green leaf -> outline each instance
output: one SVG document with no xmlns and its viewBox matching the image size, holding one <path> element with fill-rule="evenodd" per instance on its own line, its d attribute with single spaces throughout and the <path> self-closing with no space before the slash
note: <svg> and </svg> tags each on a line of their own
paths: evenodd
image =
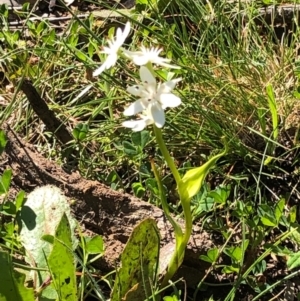
<svg viewBox="0 0 300 301">
<path fill-rule="evenodd" d="M 215 189 L 215 190 L 208 193 L 209 198 L 210 197 L 213 197 L 217 203 L 224 204 L 225 204 L 230 194 L 231 189 L 230 185 L 225 186 L 221 185 L 220 186 Z"/>
<path fill-rule="evenodd" d="M 214 262 L 212 261 L 211 260 L 207 255 L 200 255 L 199 258 L 200 259 L 207 262 L 212 263 Z"/>
<path fill-rule="evenodd" d="M 209 250 L 208 250 L 207 254 L 208 256 L 213 262 L 217 260 L 219 252 L 218 248 L 213 248 Z"/>
<path fill-rule="evenodd" d="M 4 171 L 2 177 L 0 179 L 0 196 L 1 194 L 5 194 L 9 191 L 10 183 L 11 183 L 12 171 L 11 169 L 8 169 Z"/>
<path fill-rule="evenodd" d="M 274 246 L 274 244 L 266 243 L 265 242 L 264 246 L 263 246 L 265 250 L 270 249 L 271 249 L 271 252 L 279 256 L 283 256 L 285 257 L 292 254 L 292 251 L 289 249 L 287 247 L 278 245 L 279 246 Z"/>
<path fill-rule="evenodd" d="M 157 272 L 159 253 L 159 247 L 160 243 L 159 232 L 156 223 L 153 219 L 148 218 L 135 227 L 127 243 L 121 256 L 121 268 L 117 273 L 111 297 L 111 301 L 118 301 L 122 300 L 127 301 L 139 301 L 144 300 L 151 296 L 152 292 L 151 287 L 152 283 L 156 283 Z"/>
<path fill-rule="evenodd" d="M 235 266 L 231 265 L 232 266 L 226 266 L 222 269 L 222 273 L 230 274 L 233 273 L 237 273 L 239 272 L 239 268 Z"/>
<path fill-rule="evenodd" d="M 60 300 L 77 301 L 77 289 L 75 269 L 75 261 L 74 254 L 72 250 L 72 246 L 71 229 L 67 217 L 64 213 L 55 233 L 55 237 L 52 251 L 48 259 L 48 265 L 51 272 L 52 277 L 54 286 L 58 294 Z"/>
<path fill-rule="evenodd" d="M 129 142 L 127 141 L 123 141 L 124 153 L 131 156 L 137 155 L 139 153 L 136 147 Z"/>
<path fill-rule="evenodd" d="M 271 112 L 273 129 L 273 136 L 274 140 L 277 140 L 278 135 L 279 131 L 278 126 L 278 117 L 277 108 L 274 91 L 272 86 L 269 84 L 266 88 L 267 92 L 268 100 L 269 107 Z"/>
<path fill-rule="evenodd" d="M 158 195 L 159 192 L 158 187 L 156 180 L 152 178 L 149 178 L 145 180 L 145 184 L 146 188 L 150 190 L 153 194 Z"/>
<path fill-rule="evenodd" d="M 243 255 L 241 247 L 237 246 L 235 247 L 227 247 L 224 249 L 224 253 L 230 257 L 234 262 L 239 262 L 242 258 Z"/>
<path fill-rule="evenodd" d="M 282 199 L 276 204 L 275 209 L 275 215 L 277 222 L 278 223 L 283 214 L 283 212 L 285 204 L 285 199 Z"/>
<path fill-rule="evenodd" d="M 278 223 L 276 222 L 278 221 L 274 220 L 276 219 L 269 216 L 263 216 L 265 217 L 261 217 L 261 222 L 264 224 L 262 225 L 274 227 L 277 226 Z"/>
<path fill-rule="evenodd" d="M 34 276 L 37 280 L 37 287 L 41 286 L 44 281 L 49 279 L 50 275 L 48 271 L 48 258 L 52 250 L 54 244 L 53 239 L 56 229 L 62 218 L 63 214 L 67 215 L 72 228 L 73 248 L 75 248 L 77 243 L 74 231 L 76 226 L 76 222 L 71 216 L 69 204 L 59 189 L 53 186 L 44 186 L 36 189 L 28 195 L 26 203 L 22 206 L 18 219 L 19 217 L 21 225 L 20 238 L 21 242 L 26 252 L 26 260 L 31 266 L 46 269 L 46 271 L 36 271 Z M 40 300 L 54 301 L 58 297 L 52 285 L 47 287 L 41 291 Z M 45 237 L 49 237 L 46 241 Z"/>
<path fill-rule="evenodd" d="M 47 242 L 52 245 L 54 244 L 54 241 L 55 237 L 53 235 L 47 234 L 45 235 L 44 235 L 40 238 L 43 238 L 41 239 Z"/>
<path fill-rule="evenodd" d="M 289 217 L 289 221 L 292 223 L 294 223 L 296 221 L 297 213 L 297 205 L 295 205 L 291 207 L 289 212 L 289 216 L 287 217 Z"/>
<path fill-rule="evenodd" d="M 300 245 L 300 229 L 299 224 L 295 223 L 297 224 L 291 224 L 289 231 L 290 231 L 291 235 L 290 237 L 292 241 L 299 245 Z"/>
<path fill-rule="evenodd" d="M 142 150 L 143 149 L 149 141 L 150 139 L 150 135 L 149 131 L 143 131 L 139 132 L 133 132 L 131 136 L 132 141 L 135 146 L 140 146 Z"/>
<path fill-rule="evenodd" d="M 2 130 L 0 130 L 0 155 L 2 154 L 5 149 L 5 147 L 7 143 L 7 139 L 4 131 Z"/>
<path fill-rule="evenodd" d="M 102 237 L 99 235 L 97 235 L 91 238 L 89 237 L 85 237 L 85 248 L 87 253 L 90 254 L 103 254 L 104 252 L 104 243 Z"/>
<path fill-rule="evenodd" d="M 216 163 L 219 158 L 226 154 L 227 150 L 227 146 L 226 146 L 224 151 L 221 153 L 213 157 L 207 162 L 200 167 L 194 168 L 190 170 L 189 169 L 183 177 L 181 182 L 179 186 L 179 191 L 181 198 L 186 199 L 184 200 L 189 200 L 198 193 L 202 185 L 205 178 L 209 171 Z"/>
<path fill-rule="evenodd" d="M 291 270 L 300 266 L 300 252 L 295 252 L 297 253 L 292 254 L 287 261 L 287 267 L 290 271 Z"/>
<path fill-rule="evenodd" d="M 13 267 L 11 257 L 7 252 L 0 251 L 0 265 L 1 269 L 0 278 L 0 301 L 35 301 L 34 293 L 33 289 L 25 287 L 24 284 L 25 279 L 25 275 L 21 273 L 14 270 Z"/>
<path fill-rule="evenodd" d="M 47 43 L 48 48 L 49 48 L 54 51 L 55 49 L 52 47 L 55 42 L 56 34 L 54 29 L 53 29 L 49 31 L 47 35 L 43 36 L 42 35 L 42 40 L 46 45 Z"/>
<path fill-rule="evenodd" d="M 218 248 L 213 248 L 207 251 L 207 255 L 200 255 L 200 257 L 199 258 L 205 261 L 210 263 L 214 263 L 217 260 L 218 256 L 219 253 Z"/>
<path fill-rule="evenodd" d="M 174 296 L 167 296 L 163 297 L 163 301 L 179 301 L 179 300 L 176 295 L 172 295 Z"/>
<path fill-rule="evenodd" d="M 16 212 L 17 211 L 20 209 L 21 209 L 21 208 L 25 202 L 26 198 L 25 200 L 25 193 L 22 189 L 21 192 L 20 190 L 15 199 Z"/>
<path fill-rule="evenodd" d="M 1 213 L 5 215 L 14 216 L 16 215 L 16 207 L 14 203 L 10 201 L 8 201 L 4 203 L 1 209 Z"/>
<path fill-rule="evenodd" d="M 145 191 L 145 189 L 141 183 L 137 182 L 135 183 L 133 183 L 132 186 L 133 191 L 135 196 L 139 198 L 140 198 L 144 195 Z"/>
<path fill-rule="evenodd" d="M 86 137 L 89 130 L 89 126 L 88 125 L 83 123 L 78 123 L 74 129 L 73 129 L 72 133 L 74 138 L 79 141 L 83 141 Z"/>
</svg>

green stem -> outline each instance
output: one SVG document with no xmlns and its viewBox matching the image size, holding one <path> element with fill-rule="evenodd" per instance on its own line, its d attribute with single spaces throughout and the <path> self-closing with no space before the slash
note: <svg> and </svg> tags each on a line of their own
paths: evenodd
<svg viewBox="0 0 300 301">
<path fill-rule="evenodd" d="M 153 160 L 151 158 L 151 164 L 154 175 L 158 185 L 160 196 L 160 198 L 162 206 L 164 213 L 168 220 L 170 222 L 174 229 L 176 241 L 177 243 L 177 238 L 183 236 L 182 230 L 179 224 L 174 220 L 170 214 L 170 213 L 163 186 L 159 173 L 157 169 Z"/>
<path fill-rule="evenodd" d="M 156 138 L 156 140 L 160 148 L 161 152 L 169 167 L 173 175 L 177 185 L 177 187 L 179 187 L 181 180 L 181 178 L 173 160 L 169 153 L 169 152 L 164 142 L 162 135 L 161 129 L 160 129 L 155 126 L 153 127 Z"/>
<path fill-rule="evenodd" d="M 180 195 L 181 204 L 183 209 L 185 224 L 185 231 L 183 235 L 181 230 L 179 232 L 177 227 L 172 224 L 174 228 L 175 235 L 176 241 L 175 249 L 169 263 L 167 271 L 162 283 L 162 287 L 167 286 L 168 282 L 174 275 L 180 266 L 184 258 L 185 250 L 192 232 L 192 216 L 190 206 L 190 199 L 185 199 Z M 180 175 L 170 154 L 165 144 L 163 139 L 161 130 L 154 125 L 154 131 L 158 145 L 165 160 L 173 175 L 177 185 L 178 189 L 181 183 L 181 179 Z M 169 213 L 167 207 L 167 211 L 163 206 L 164 211 L 168 218 Z"/>
<path fill-rule="evenodd" d="M 185 224 L 185 231 L 184 235 L 183 244 L 185 245 L 184 248 L 186 247 L 190 238 L 192 231 L 192 215 L 191 211 L 190 200 L 181 200 L 182 207 L 183 209 Z M 184 253 L 184 250 L 183 251 Z"/>
</svg>

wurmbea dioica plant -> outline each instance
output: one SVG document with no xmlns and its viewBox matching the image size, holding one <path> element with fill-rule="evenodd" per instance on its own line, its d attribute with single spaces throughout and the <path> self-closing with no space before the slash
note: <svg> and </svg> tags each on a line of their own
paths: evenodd
<svg viewBox="0 0 300 301">
<path fill-rule="evenodd" d="M 172 92 L 178 82 L 182 80 L 181 78 L 171 80 L 164 83 L 157 83 L 153 64 L 168 68 L 180 68 L 169 64 L 170 60 L 159 56 L 162 50 L 157 48 L 147 48 L 143 46 L 137 51 L 131 51 L 127 50 L 122 47 L 130 31 L 130 23 L 127 22 L 123 31 L 119 27 L 116 32 L 116 39 L 108 41 L 109 47 L 105 47 L 103 53 L 108 55 L 105 61 L 99 68 L 94 71 L 93 75 L 96 76 L 115 65 L 119 56 L 122 55 L 126 58 L 132 60 L 136 65 L 140 66 L 139 72 L 141 83 L 127 88 L 127 92 L 137 97 L 137 100 L 126 108 L 124 112 L 124 116 L 131 116 L 139 114 L 139 119 L 124 121 L 122 125 L 135 131 L 140 131 L 149 125 L 153 125 L 153 130 L 158 144 L 162 154 L 168 165 L 176 182 L 179 196 L 184 215 L 185 226 L 184 231 L 179 224 L 171 217 L 161 181 L 157 169 L 152 161 L 152 166 L 160 191 L 160 195 L 164 212 L 174 229 L 176 243 L 174 252 L 168 266 L 162 285 L 164 287 L 175 273 L 183 261 L 186 247 L 192 232 L 192 217 L 190 204 L 191 200 L 199 191 L 210 168 L 214 166 L 217 160 L 224 155 L 227 149 L 212 158 L 202 166 L 188 170 L 182 178 L 164 142 L 161 129 L 165 123 L 165 112 L 166 108 L 173 108 L 178 106 L 182 103 L 181 99 Z"/>
</svg>

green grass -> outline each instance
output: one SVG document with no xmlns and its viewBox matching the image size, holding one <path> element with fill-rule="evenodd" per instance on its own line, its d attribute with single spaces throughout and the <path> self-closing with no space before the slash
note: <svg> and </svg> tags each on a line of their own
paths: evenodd
<svg viewBox="0 0 300 301">
<path fill-rule="evenodd" d="M 294 206 L 299 198 L 299 102 L 299 61 L 298 56 L 299 28 L 294 25 L 294 32 L 281 37 L 277 36 L 278 27 L 273 28 L 261 21 L 260 25 L 255 24 L 261 5 L 256 2 L 245 2 L 174 0 L 169 5 L 160 7 L 159 11 L 149 9 L 143 14 L 132 15 L 133 28 L 130 45 L 136 47 L 140 44 L 162 47 L 165 55 L 182 68 L 174 71 L 174 77 L 184 78 L 176 90 L 183 103 L 181 107 L 167 111 L 167 123 L 163 131 L 164 138 L 181 172 L 192 166 L 198 166 L 223 148 L 222 136 L 228 142 L 229 152 L 207 178 L 207 184 L 192 202 L 194 220 L 200 223 L 205 230 L 218 233 L 223 245 L 211 262 L 213 272 L 237 276 L 235 286 L 220 300 L 237 300 L 239 287 L 246 288 L 258 297 L 262 293 L 272 296 L 282 288 L 278 282 L 270 293 L 270 282 L 259 286 L 256 275 L 268 272 L 264 266 L 272 252 L 281 257 L 287 247 L 282 241 L 282 237 L 287 238 L 291 246 L 298 247 L 299 239 L 291 232 L 298 231 L 297 221 L 293 216 Z M 173 181 L 156 146 L 150 129 L 150 139 L 143 152 L 129 156 L 124 146 L 133 139 L 131 132 L 121 126 L 123 109 L 133 98 L 126 93 L 125 88 L 134 82 L 136 68 L 121 60 L 114 74 L 108 72 L 96 79 L 91 78 L 91 73 L 104 58 L 99 52 L 112 26 L 118 26 L 119 22 L 100 21 L 92 16 L 83 21 L 75 19 L 59 32 L 54 30 L 47 21 L 27 22 L 29 38 L 24 39 L 24 29 L 12 31 L 8 28 L 6 17 L 2 16 L 4 26 L 0 32 L 2 54 L 0 60 L 2 82 L 0 92 L 5 101 L 0 112 L 1 123 L 7 121 L 45 156 L 63 164 L 65 148 L 76 147 L 79 151 L 79 170 L 84 177 L 101 181 L 115 189 L 133 193 L 159 206 L 161 206 L 149 161 L 149 156 L 154 156 L 162 174 L 171 208 L 175 214 L 181 214 Z M 81 142 L 74 139 L 73 145 L 61 145 L 46 129 L 28 105 L 26 98 L 19 90 L 19 81 L 23 78 L 30 78 L 50 107 L 71 131 L 81 123 L 89 125 L 87 135 Z M 215 279 L 208 273 L 198 286 L 208 285 Z M 224 267 L 219 264 L 219 256 L 230 262 Z M 93 86 L 85 95 L 77 97 L 89 85 Z M 231 252 L 234 246 L 239 248 L 237 258 Z M 246 261 L 249 254 L 253 255 L 251 263 Z M 163 71 L 159 75 L 163 80 L 167 73 Z M 200 296 L 194 292 L 195 301 Z M 143 187 L 139 191 L 133 187 Z M 293 252 L 289 247 L 289 257 Z"/>
</svg>

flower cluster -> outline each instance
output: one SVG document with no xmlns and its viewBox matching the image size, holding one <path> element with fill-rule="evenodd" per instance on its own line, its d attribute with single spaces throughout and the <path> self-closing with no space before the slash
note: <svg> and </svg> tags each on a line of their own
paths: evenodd
<svg viewBox="0 0 300 301">
<path fill-rule="evenodd" d="M 169 64 L 170 60 L 159 56 L 162 49 L 156 48 L 147 48 L 142 46 L 139 51 L 131 51 L 121 48 L 130 32 L 130 23 L 127 22 L 123 31 L 119 28 L 117 29 L 115 39 L 108 41 L 109 47 L 104 47 L 103 53 L 107 55 L 105 62 L 97 69 L 93 72 L 93 76 L 98 76 L 104 71 L 112 67 L 116 64 L 119 55 L 123 54 L 127 58 L 131 60 L 140 67 L 139 71 L 141 80 L 141 84 L 128 87 L 127 92 L 139 98 L 127 108 L 125 109 L 124 114 L 126 116 L 130 116 L 139 114 L 140 119 L 136 120 L 131 120 L 123 122 L 123 126 L 130 128 L 134 131 L 141 131 L 148 125 L 155 124 L 158 128 L 162 128 L 165 123 L 165 117 L 164 110 L 169 107 L 172 108 L 179 106 L 181 103 L 181 99 L 177 96 L 171 93 L 175 86 L 181 79 L 175 79 L 162 83 L 157 83 L 153 73 L 152 64 L 154 64 L 169 68 L 179 68 L 179 67 Z"/>
</svg>

